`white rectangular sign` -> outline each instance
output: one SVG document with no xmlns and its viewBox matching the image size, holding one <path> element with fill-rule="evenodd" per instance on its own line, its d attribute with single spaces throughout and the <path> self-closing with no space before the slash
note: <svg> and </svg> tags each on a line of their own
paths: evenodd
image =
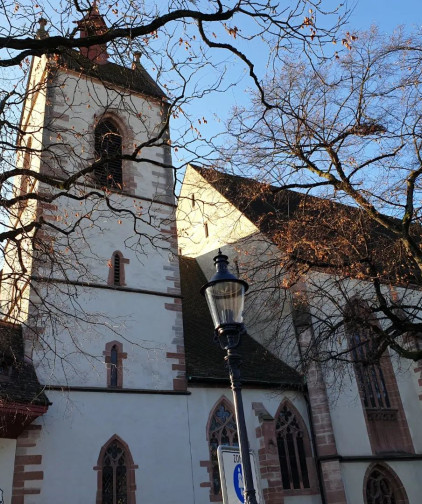
<svg viewBox="0 0 422 504">
<path fill-rule="evenodd" d="M 223 500 L 224 504 L 244 504 L 244 497 L 243 493 L 244 489 L 241 459 L 238 448 L 227 446 L 219 446 L 217 451 Z M 262 498 L 259 483 L 257 468 L 254 453 L 250 450 L 250 456 L 254 488 L 256 492 L 257 503 L 259 504 L 264 502 Z"/>
</svg>

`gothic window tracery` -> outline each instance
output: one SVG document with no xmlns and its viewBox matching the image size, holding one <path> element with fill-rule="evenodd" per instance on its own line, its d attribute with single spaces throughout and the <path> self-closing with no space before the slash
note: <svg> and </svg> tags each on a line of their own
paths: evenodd
<svg viewBox="0 0 422 504">
<path fill-rule="evenodd" d="M 357 377 L 362 393 L 363 401 L 365 408 L 370 408 L 387 409 L 391 408 L 391 404 L 383 369 L 380 364 L 365 364 L 371 360 L 371 352 L 373 343 L 372 339 L 373 335 L 370 328 L 356 322 L 348 324 L 349 340 L 356 371 Z M 356 304 L 353 309 L 357 314 L 358 319 L 369 319 L 370 315 L 363 307 Z"/>
<path fill-rule="evenodd" d="M 282 405 L 276 419 L 276 434 L 278 451 L 282 480 L 282 485 L 284 489 L 293 489 L 310 488 L 310 483 L 307 464 L 307 453 L 310 449 L 309 442 L 303 423 L 297 412 L 286 401 Z"/>
<path fill-rule="evenodd" d="M 407 504 L 407 497 L 403 487 L 397 476 L 388 468 L 382 465 L 377 465 L 369 469 L 369 473 L 366 478 L 366 484 L 364 490 L 365 500 L 365 504 Z"/>
<path fill-rule="evenodd" d="M 95 129 L 95 145 L 96 161 L 106 159 L 94 172 L 96 182 L 103 187 L 118 189 L 122 189 L 122 143 L 122 137 L 117 127 L 108 118 L 100 122 Z"/>
<path fill-rule="evenodd" d="M 221 486 L 217 454 L 218 446 L 238 446 L 238 441 L 237 430 L 234 412 L 232 408 L 226 400 L 221 400 L 214 409 L 209 422 L 208 433 L 209 446 L 211 463 L 211 472 L 212 494 L 218 496 L 221 491 Z"/>
<path fill-rule="evenodd" d="M 98 465 L 93 469 L 98 471 L 97 486 L 98 484 L 97 493 L 96 504 L 135 504 L 135 493 L 136 489 L 135 478 L 135 470 L 138 466 L 134 464 L 129 448 L 125 442 L 118 436 L 114 435 L 102 448 L 98 460 Z"/>
<path fill-rule="evenodd" d="M 346 309 L 346 329 L 351 355 L 353 359 L 357 384 L 367 424 L 369 439 L 374 453 L 401 451 L 412 453 L 414 450 L 391 361 L 387 351 L 378 360 L 374 360 L 378 350 L 376 338 L 377 319 L 372 315 L 368 307 L 362 300 L 354 299 Z"/>
<path fill-rule="evenodd" d="M 115 440 L 106 448 L 103 460 L 102 489 L 103 504 L 127 504 L 127 472 L 125 451 L 117 440 Z"/>
</svg>

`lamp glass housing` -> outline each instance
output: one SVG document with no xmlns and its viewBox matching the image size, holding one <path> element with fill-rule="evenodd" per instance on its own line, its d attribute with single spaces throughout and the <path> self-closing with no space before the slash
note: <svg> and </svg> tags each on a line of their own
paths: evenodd
<svg viewBox="0 0 422 504">
<path fill-rule="evenodd" d="M 244 301 L 245 287 L 244 282 L 235 280 L 212 282 L 205 288 L 205 295 L 215 328 L 217 328 L 222 325 L 231 324 L 241 324 L 243 320 Z"/>
</svg>

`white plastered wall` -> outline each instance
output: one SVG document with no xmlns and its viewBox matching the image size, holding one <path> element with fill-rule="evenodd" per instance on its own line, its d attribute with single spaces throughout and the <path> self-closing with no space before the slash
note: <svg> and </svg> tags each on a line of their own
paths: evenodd
<svg viewBox="0 0 422 504">
<path fill-rule="evenodd" d="M 200 483 L 210 482 L 207 468 L 200 465 L 200 461 L 210 461 L 206 430 L 210 413 L 223 396 L 233 405 L 233 398 L 229 388 L 219 388 L 193 387 L 189 389 L 192 394 L 188 400 L 188 419 L 190 427 L 190 445 L 192 456 L 192 472 L 194 484 L 195 504 L 210 504 L 210 487 L 200 487 Z M 252 403 L 261 402 L 270 415 L 274 417 L 281 403 L 285 398 L 289 399 L 299 412 L 303 419 L 310 435 L 309 424 L 305 400 L 301 394 L 293 391 L 284 391 L 252 389 L 243 387 L 242 394 L 250 448 L 255 454 L 259 466 L 258 457 L 259 441 L 256 437 L 256 428 L 261 425 L 252 407 Z M 321 502 L 319 496 L 303 496 L 299 497 L 289 497 L 290 500 L 284 500 L 290 504 L 300 503 L 305 504 L 317 504 Z M 263 486 L 267 483 L 263 481 Z"/>
<path fill-rule="evenodd" d="M 188 165 L 185 175 L 179 199 L 177 214 L 178 240 L 182 254 L 192 258 L 217 249 L 221 246 L 234 243 L 243 238 L 259 231 L 257 227 L 253 224 L 225 198 L 217 191 L 192 167 Z M 208 237 L 205 237 L 204 223 L 208 225 Z M 195 197 L 195 204 L 192 203 L 192 193 Z"/>
<path fill-rule="evenodd" d="M 23 108 L 20 127 L 29 134 L 19 136 L 17 140 L 21 147 L 28 145 L 31 136 L 31 148 L 34 152 L 29 158 L 31 171 L 39 172 L 40 166 L 40 158 L 35 152 L 41 149 L 43 137 L 43 129 L 45 114 L 47 88 L 46 86 L 48 74 L 47 65 L 47 57 L 34 58 L 31 67 L 27 88 L 28 97 Z M 0 298 L 2 314 L 10 314 L 12 320 L 25 321 L 28 314 L 28 300 L 29 292 L 23 279 L 18 284 L 18 288 L 23 294 L 13 311 L 10 302 L 14 290 L 12 286 L 15 281 L 13 271 L 22 271 L 16 252 L 16 248 L 13 242 L 6 243 L 4 254 L 3 279 L 1 286 Z M 37 202 L 29 200 L 23 212 L 17 208 L 11 209 L 11 226 L 20 226 L 25 225 L 32 221 L 37 212 Z M 32 268 L 31 256 L 32 252 L 32 245 L 30 239 L 23 238 L 21 243 L 22 261 L 27 270 L 25 276 L 27 277 L 31 274 Z M 17 168 L 23 168 L 25 155 L 19 150 L 17 158 Z M 21 183 L 21 177 L 15 177 L 13 182 L 15 194 L 19 194 Z M 38 182 L 31 180 L 31 188 L 34 192 L 38 187 Z M 32 231 L 28 236 L 32 236 Z"/>
<path fill-rule="evenodd" d="M 265 305 L 268 300 L 268 290 L 262 287 L 268 280 L 269 271 L 265 267 L 261 269 L 256 266 L 271 261 L 280 256 L 280 250 L 264 236 L 252 222 L 210 184 L 192 167 L 188 166 L 185 174 L 177 209 L 178 242 L 182 255 L 196 258 L 207 280 L 216 272 L 212 260 L 220 247 L 229 258 L 231 271 L 250 283 L 250 290 L 245 301 L 245 324 L 250 335 L 287 363 L 293 365 L 297 364 L 298 359 L 296 342 L 293 333 L 292 318 L 288 315 L 291 311 L 290 297 L 287 291 L 280 289 L 281 296 L 272 303 Z M 206 222 L 208 227 L 208 237 L 205 236 L 204 226 Z M 248 277 L 253 270 L 253 278 Z M 191 202 L 194 194 L 195 203 Z"/>
<path fill-rule="evenodd" d="M 422 470 L 422 461 L 401 461 L 399 462 L 389 461 L 384 464 L 389 466 L 397 475 L 405 488 L 407 496 L 409 500 L 409 504 L 420 504 L 420 494 L 421 490 L 420 477 Z M 346 497 L 348 504 L 355 504 L 364 502 L 364 490 L 363 485 L 366 472 L 371 462 L 350 462 L 341 464 L 342 475 L 345 486 Z"/>
<path fill-rule="evenodd" d="M 46 416 L 38 421 L 42 426 L 39 448 L 43 459 L 44 478 L 40 495 L 31 496 L 30 504 L 60 503 L 65 504 L 84 504 L 95 501 L 97 486 L 97 473 L 94 469 L 97 464 L 101 448 L 115 433 L 128 445 L 134 462 L 139 467 L 135 469 L 136 501 L 143 504 L 179 504 L 194 503 L 193 496 L 187 415 L 186 396 L 179 396 L 144 394 L 104 394 L 92 392 L 75 392 L 71 393 L 49 392 L 49 397 L 53 403 Z"/>
<path fill-rule="evenodd" d="M 172 172 L 148 161 L 164 162 L 167 155 L 166 146 L 152 147 L 142 150 L 143 163 L 123 161 L 123 171 L 130 175 L 133 195 L 110 194 L 110 204 L 121 211 L 112 217 L 105 203 L 94 198 L 80 202 L 66 198 L 56 200 L 57 209 L 44 210 L 44 216 L 60 226 L 71 228 L 81 215 L 88 215 L 75 230 L 70 245 L 64 237 L 55 236 L 54 248 L 62 254 L 54 266 L 39 264 L 34 274 L 54 280 L 37 286 L 48 302 L 43 308 L 35 291 L 31 293 L 31 302 L 41 308 L 32 324 L 38 328 L 39 338 L 26 341 L 27 354 L 32 356 L 42 383 L 74 385 L 107 386 L 103 351 L 106 343 L 115 340 L 121 342 L 128 357 L 123 360 L 125 386 L 133 388 L 173 388 L 173 380 L 177 373 L 171 371 L 172 361 L 166 360 L 166 352 L 178 352 L 176 328 L 180 315 L 165 306 L 174 302 L 175 285 L 178 275 L 172 241 L 174 237 L 171 230 L 174 220 Z M 57 158 L 46 153 L 31 166 L 36 171 L 66 177 L 94 160 L 94 127 L 103 116 L 114 119 L 121 128 L 124 153 L 130 153 L 135 146 L 157 134 L 163 126 L 163 106 L 159 100 L 109 86 L 80 74 L 52 66 L 49 73 L 45 69 L 45 61 L 35 59 L 33 80 L 48 79 L 48 89 L 43 88 L 35 102 L 25 107 L 22 121 L 29 132 L 37 128 L 35 148 L 42 142 Z M 124 264 L 126 292 L 107 288 L 112 254 L 118 249 L 129 262 Z M 72 189 L 72 195 L 81 196 L 94 188 L 81 184 Z M 132 212 L 141 218 L 135 235 L 133 221 L 127 212 Z M 54 283 L 65 278 L 69 280 L 98 287 Z M 59 314 L 59 319 L 52 327 L 48 311 Z M 39 190 L 52 191 L 46 185 Z M 56 158 L 61 161 L 57 170 Z"/>
<path fill-rule="evenodd" d="M 3 492 L 3 496 L 4 504 L 11 504 L 12 488 L 16 446 L 16 440 L 12 439 L 0 438 L 0 488 Z M 1 491 L 0 496 L 1 498 Z"/>
</svg>

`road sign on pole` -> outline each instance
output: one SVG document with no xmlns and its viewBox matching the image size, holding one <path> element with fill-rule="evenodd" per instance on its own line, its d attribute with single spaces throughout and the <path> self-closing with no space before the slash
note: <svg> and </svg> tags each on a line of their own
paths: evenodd
<svg viewBox="0 0 422 504">
<path fill-rule="evenodd" d="M 244 489 L 241 459 L 238 448 L 227 446 L 219 446 L 217 451 L 223 500 L 224 504 L 244 504 L 244 497 L 243 493 Z M 259 504 L 264 502 L 261 496 L 258 474 L 254 453 L 250 450 L 250 457 L 252 470 L 253 482 L 256 493 L 257 503 Z"/>
</svg>

